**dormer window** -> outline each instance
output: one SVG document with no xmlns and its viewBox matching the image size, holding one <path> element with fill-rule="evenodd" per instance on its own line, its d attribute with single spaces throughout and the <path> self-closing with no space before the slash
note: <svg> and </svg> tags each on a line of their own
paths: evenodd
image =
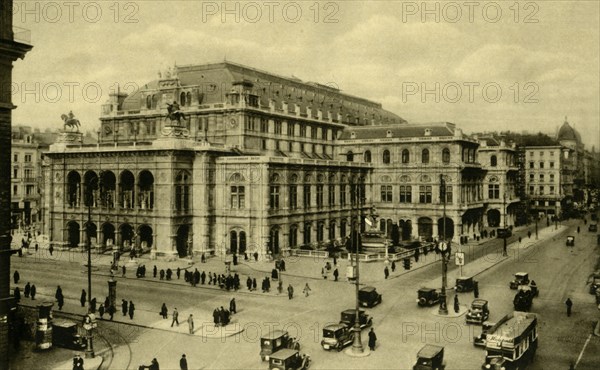
<svg viewBox="0 0 600 370">
<path fill-rule="evenodd" d="M 428 128 L 426 130 L 425 128 L 424 135 L 427 136 L 431 136 L 432 130 Z"/>
<path fill-rule="evenodd" d="M 392 137 L 392 133 L 391 130 L 387 130 L 386 135 L 387 138 L 391 138 Z"/>
<path fill-rule="evenodd" d="M 355 139 L 356 137 L 356 133 L 355 132 L 351 132 L 351 139 Z"/>
</svg>

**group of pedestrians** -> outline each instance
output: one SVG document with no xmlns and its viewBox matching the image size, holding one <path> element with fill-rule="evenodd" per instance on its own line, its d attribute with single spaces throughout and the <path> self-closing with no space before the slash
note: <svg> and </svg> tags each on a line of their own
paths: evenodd
<svg viewBox="0 0 600 370">
<path fill-rule="evenodd" d="M 137 269 L 136 270 L 136 278 L 144 278 L 146 274 L 146 266 L 144 265 L 138 265 Z M 125 272 L 123 272 L 123 275 L 125 275 Z M 123 271 L 125 271 L 124 269 Z"/>
<path fill-rule="evenodd" d="M 231 315 L 235 313 L 235 302 L 236 301 L 232 300 L 233 304 L 233 310 L 230 302 L 230 310 L 224 309 L 223 305 L 219 308 L 215 308 L 213 312 L 213 321 L 216 327 L 217 326 L 225 326 L 229 324 L 231 319 Z"/>
</svg>

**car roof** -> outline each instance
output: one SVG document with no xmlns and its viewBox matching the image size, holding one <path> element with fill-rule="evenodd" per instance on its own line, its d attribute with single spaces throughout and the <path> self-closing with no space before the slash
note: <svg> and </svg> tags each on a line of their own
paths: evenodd
<svg viewBox="0 0 600 370">
<path fill-rule="evenodd" d="M 278 338 L 287 334 L 288 334 L 287 331 L 281 330 L 273 330 L 273 331 L 261 337 L 263 339 L 273 339 Z"/>
<path fill-rule="evenodd" d="M 480 305 L 482 306 L 487 304 L 488 302 L 487 300 L 481 299 L 475 299 L 472 301 L 472 305 Z"/>
<path fill-rule="evenodd" d="M 344 313 L 351 313 L 355 314 L 356 310 L 353 308 L 351 309 L 347 309 L 341 312 Z M 362 310 L 358 310 L 361 312 L 359 313 L 363 313 L 366 311 Z"/>
<path fill-rule="evenodd" d="M 376 290 L 376 288 L 371 286 L 370 286 L 366 286 L 359 289 L 361 290 L 358 291 L 371 292 Z"/>
<path fill-rule="evenodd" d="M 329 324 L 331 325 L 327 325 L 322 329 L 327 330 L 329 330 L 336 331 L 340 329 L 347 328 L 347 326 L 342 324 Z"/>
<path fill-rule="evenodd" d="M 436 289 L 434 288 L 429 288 L 423 287 L 418 290 L 421 292 L 428 292 L 433 291 Z"/>
<path fill-rule="evenodd" d="M 434 357 L 439 353 L 444 350 L 444 347 L 433 345 L 427 344 L 418 352 L 418 356 L 421 357 L 426 358 L 430 358 Z"/>
<path fill-rule="evenodd" d="M 297 350 L 289 349 L 280 349 L 280 350 L 270 355 L 270 358 L 283 360 L 288 358 L 294 355 L 299 352 Z"/>
<path fill-rule="evenodd" d="M 457 277 L 457 280 L 468 280 L 473 279 L 473 276 L 461 276 Z"/>
<path fill-rule="evenodd" d="M 528 274 L 527 272 L 518 272 L 514 274 L 516 275 L 515 276 L 529 275 Z"/>
</svg>

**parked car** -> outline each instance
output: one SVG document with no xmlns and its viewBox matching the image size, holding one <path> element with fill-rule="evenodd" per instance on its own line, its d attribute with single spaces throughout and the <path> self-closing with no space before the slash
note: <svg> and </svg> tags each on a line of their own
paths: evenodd
<svg viewBox="0 0 600 370">
<path fill-rule="evenodd" d="M 427 344 L 417 353 L 417 360 L 414 366 L 413 365 L 413 370 L 441 370 L 445 369 L 445 362 L 443 361 L 444 353 L 444 347 L 433 345 Z"/>
<path fill-rule="evenodd" d="M 416 301 L 417 302 L 419 306 L 430 306 L 434 305 L 439 302 L 440 299 L 439 294 L 436 289 L 430 288 L 422 288 L 418 290 L 418 297 Z"/>
<path fill-rule="evenodd" d="M 524 272 L 517 272 L 519 273 L 515 273 L 515 279 L 510 282 L 510 289 L 517 289 L 519 285 L 525 285 L 529 284 L 530 281 L 528 277 L 528 273 Z"/>
<path fill-rule="evenodd" d="M 598 231 L 598 227 L 596 223 L 590 223 L 590 225 L 588 227 L 588 231 L 591 232 L 596 232 Z"/>
<path fill-rule="evenodd" d="M 348 328 L 352 328 L 355 324 L 356 318 L 356 309 L 348 309 L 341 312 L 341 317 L 340 324 L 345 324 Z M 372 318 L 367 315 L 364 310 L 359 310 L 359 324 L 361 329 L 368 327 L 372 325 Z"/>
<path fill-rule="evenodd" d="M 456 280 L 456 291 L 459 292 L 469 292 L 474 290 L 474 286 L 478 283 L 474 281 L 472 276 L 468 276 L 466 277 L 458 277 Z"/>
<path fill-rule="evenodd" d="M 323 330 L 323 338 L 321 342 L 321 346 L 326 350 L 330 350 L 334 349 L 340 352 L 344 347 L 353 343 L 354 335 L 351 328 L 343 324 L 332 324 L 324 327 Z"/>
<path fill-rule="evenodd" d="M 373 307 L 382 302 L 382 295 L 377 292 L 375 287 L 369 286 L 359 289 L 359 302 L 361 306 L 366 307 Z"/>
<path fill-rule="evenodd" d="M 311 361 L 310 356 L 304 354 L 300 354 L 298 350 L 288 349 L 282 349 L 271 355 L 269 362 L 269 370 L 306 370 L 310 365 Z"/>
<path fill-rule="evenodd" d="M 575 242 L 575 240 L 574 236 L 567 236 L 566 242 L 566 246 L 574 246 Z"/>
<path fill-rule="evenodd" d="M 507 228 L 498 228 L 496 232 L 497 236 L 497 238 L 507 238 L 513 235 L 511 229 Z"/>
<path fill-rule="evenodd" d="M 600 271 L 596 272 L 591 275 L 591 279 L 589 293 L 592 294 L 596 294 L 596 292 L 600 286 Z"/>
<path fill-rule="evenodd" d="M 271 355 L 281 349 L 293 349 L 297 351 L 300 349 L 300 345 L 298 341 L 294 337 L 290 337 L 288 332 L 284 330 L 274 330 L 266 335 L 260 338 L 260 343 L 261 347 L 260 354 L 262 361 L 268 361 Z"/>
<path fill-rule="evenodd" d="M 482 324 L 482 331 L 479 335 L 474 337 L 473 345 L 477 347 L 485 347 L 486 345 L 487 334 L 490 330 L 490 329 L 496 325 L 496 323 L 488 321 L 484 321 Z"/>
<path fill-rule="evenodd" d="M 72 321 L 63 319 L 54 319 L 52 325 L 52 341 L 54 346 L 56 346 L 79 351 L 85 349 L 87 345 L 87 338 L 78 334 L 78 324 Z"/>
<path fill-rule="evenodd" d="M 489 317 L 488 301 L 483 299 L 476 299 L 472 301 L 471 306 L 468 311 L 466 315 L 466 323 L 483 324 Z"/>
</svg>

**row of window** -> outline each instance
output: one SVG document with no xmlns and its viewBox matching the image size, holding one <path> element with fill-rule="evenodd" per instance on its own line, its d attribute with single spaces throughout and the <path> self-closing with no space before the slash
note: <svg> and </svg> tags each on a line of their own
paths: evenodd
<svg viewBox="0 0 600 370">
<path fill-rule="evenodd" d="M 29 163 L 32 162 L 32 154 L 26 153 L 24 156 L 24 161 L 25 163 Z M 13 162 L 19 162 L 19 155 L 18 153 L 14 153 L 13 156 Z"/>
<path fill-rule="evenodd" d="M 545 153 L 544 151 L 538 151 L 539 157 L 544 157 Z M 534 157 L 535 156 L 535 152 L 534 151 L 530 151 L 529 154 L 530 157 Z M 555 154 L 555 152 L 554 151 L 550 151 L 549 154 L 552 158 Z"/>
<path fill-rule="evenodd" d="M 35 185 L 26 185 L 25 188 L 25 195 L 30 196 L 35 195 Z M 19 195 L 19 185 L 13 185 L 13 191 L 12 195 L 15 196 Z"/>
<path fill-rule="evenodd" d="M 418 187 L 419 191 L 419 203 L 432 203 L 433 198 L 432 193 L 433 186 L 427 186 L 423 185 Z M 412 186 L 400 186 L 399 199 L 399 203 L 412 203 Z M 381 185 L 381 202 L 386 203 L 393 203 L 393 187 L 390 185 Z M 453 199 L 452 186 L 446 186 L 445 197 L 446 195 L 446 203 L 452 204 Z M 441 195 L 441 199 L 443 199 L 443 195 Z"/>
<path fill-rule="evenodd" d="M 268 246 L 269 251 L 273 253 L 278 253 L 280 248 L 280 226 L 274 226 L 271 228 Z M 288 247 L 292 248 L 298 246 L 298 234 L 300 227 L 297 223 L 289 226 L 288 243 Z M 303 244 L 308 245 L 312 243 L 313 222 L 307 222 L 302 225 L 303 237 Z M 326 221 L 316 221 L 316 242 L 321 242 L 325 241 L 325 235 Z M 330 221 L 327 234 L 327 240 L 336 240 L 336 221 Z M 347 233 L 348 224 L 346 220 L 340 220 L 340 237 L 345 237 Z"/>
<path fill-rule="evenodd" d="M 329 135 L 334 141 L 337 134 L 336 130 L 320 128 L 320 135 L 319 132 L 319 127 L 297 123 L 289 122 L 286 127 L 285 135 L 292 137 L 308 138 L 313 139 L 327 140 Z M 257 129 L 262 133 L 269 133 L 269 120 L 264 117 L 249 116 L 245 122 L 245 129 L 248 131 L 257 131 Z M 277 135 L 283 135 L 283 125 L 282 121 L 276 120 L 272 122 L 274 127 L 273 132 Z"/>
<path fill-rule="evenodd" d="M 28 180 L 32 180 L 36 178 L 34 177 L 33 173 L 33 169 L 24 169 L 23 174 L 24 179 Z M 19 176 L 19 172 L 18 168 L 13 168 L 12 178 L 16 180 Z"/>
<path fill-rule="evenodd" d="M 532 195 L 545 195 L 545 192 L 546 186 L 541 185 L 537 187 L 537 194 L 536 191 L 536 187 L 534 186 L 529 186 L 529 194 Z M 553 195 L 555 194 L 555 186 L 548 186 L 548 194 Z"/>
<path fill-rule="evenodd" d="M 404 164 L 410 163 L 410 152 L 407 148 L 401 151 L 401 162 Z M 421 163 L 430 163 L 430 153 L 429 149 L 423 149 L 421 153 Z M 391 154 L 389 150 L 384 150 L 382 153 L 382 163 L 387 164 L 391 164 Z M 450 163 L 450 150 L 445 147 L 442 151 L 442 163 Z M 372 163 L 372 156 L 371 151 L 367 150 L 364 153 L 363 158 L 364 162 L 368 163 Z M 352 162 L 354 161 L 354 154 L 352 151 L 348 151 L 346 154 L 347 161 Z"/>
<path fill-rule="evenodd" d="M 544 182 L 546 178 L 545 175 L 546 174 L 539 174 L 539 180 L 540 182 Z M 535 174 L 531 173 L 529 176 L 529 181 L 531 182 L 535 181 Z M 555 175 L 553 174 L 549 174 L 549 182 L 554 182 L 555 180 Z"/>
<path fill-rule="evenodd" d="M 545 168 L 545 163 L 544 161 L 540 161 L 538 167 L 538 168 L 543 169 Z M 534 161 L 530 161 L 529 164 L 529 168 L 531 169 L 535 168 L 535 163 Z M 551 169 L 555 168 L 555 162 L 551 161 L 550 163 L 549 161 L 549 168 Z"/>
</svg>

